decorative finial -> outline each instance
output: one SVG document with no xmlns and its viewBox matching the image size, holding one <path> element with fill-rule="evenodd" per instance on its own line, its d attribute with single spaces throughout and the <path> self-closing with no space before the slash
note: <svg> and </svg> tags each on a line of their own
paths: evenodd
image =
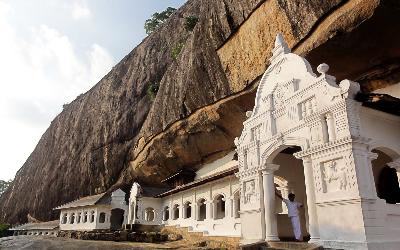
<svg viewBox="0 0 400 250">
<path fill-rule="evenodd" d="M 317 67 L 317 70 L 320 74 L 325 75 L 326 73 L 327 71 L 328 73 L 329 67 L 330 66 L 325 63 L 323 63 L 321 64 Z"/>
<path fill-rule="evenodd" d="M 275 42 L 275 46 L 272 52 L 273 54 L 272 59 L 271 57 L 271 62 L 279 58 L 283 55 L 291 52 L 291 51 L 288 45 L 284 39 L 281 33 L 278 33 L 276 36 Z"/>
</svg>

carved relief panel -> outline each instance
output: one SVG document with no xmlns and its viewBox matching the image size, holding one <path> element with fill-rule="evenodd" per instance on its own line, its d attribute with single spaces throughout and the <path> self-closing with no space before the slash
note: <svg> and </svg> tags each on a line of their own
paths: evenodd
<svg viewBox="0 0 400 250">
<path fill-rule="evenodd" d="M 345 190 L 347 189 L 348 183 L 346 171 L 346 165 L 343 164 L 343 159 L 335 159 L 322 163 L 321 165 L 323 177 L 323 182 L 324 192 L 334 192 L 338 191 Z"/>
</svg>

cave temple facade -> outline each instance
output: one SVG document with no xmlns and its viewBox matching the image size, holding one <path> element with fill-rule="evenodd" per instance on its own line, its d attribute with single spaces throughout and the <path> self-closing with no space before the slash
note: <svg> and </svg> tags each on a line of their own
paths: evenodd
<svg viewBox="0 0 400 250">
<path fill-rule="evenodd" d="M 398 249 L 400 245 L 400 203 L 398 173 L 400 169 L 400 119 L 398 115 L 380 111 L 359 101 L 360 87 L 358 83 L 343 79 L 338 85 L 334 76 L 327 74 L 329 66 L 325 64 L 318 65 L 316 75 L 307 60 L 291 52 L 282 35 L 277 35 L 270 64 L 262 78 L 257 91 L 254 109 L 248 112 L 242 133 L 235 141 L 236 151 L 217 161 L 204 166 L 193 176 L 184 176 L 180 173 L 176 173 L 165 181 L 187 180 L 175 185 L 174 189 L 158 194 L 141 195 L 147 188 L 134 184 L 131 194 L 128 224 L 143 224 L 187 227 L 194 232 L 202 232 L 206 235 L 231 236 L 241 237 L 241 244 L 277 241 L 294 238 L 285 204 L 277 198 L 276 192 L 285 197 L 290 193 L 296 193 L 296 200 L 304 204 L 300 217 L 304 239 L 328 248 L 345 249 Z"/>
<path fill-rule="evenodd" d="M 316 75 L 306 59 L 292 53 L 281 35 L 277 35 L 269 66 L 261 79 L 256 95 L 254 109 L 246 113 L 247 118 L 240 136 L 235 139 L 236 150 L 217 160 L 199 167 L 197 173 L 185 168 L 162 181 L 171 188 L 144 187 L 134 182 L 128 198 L 124 199 L 124 193 L 120 190 L 109 197 L 105 194 L 82 199 L 60 207 L 60 230 L 113 229 L 112 212 L 115 208 L 120 210 L 118 226 L 133 230 L 139 226 L 157 227 L 162 226 L 184 227 L 193 232 L 201 232 L 206 236 L 219 236 L 240 237 L 242 245 L 264 242 L 272 242 L 294 239 L 286 205 L 278 198 L 277 193 L 286 199 L 289 193 L 294 193 L 297 201 L 304 205 L 299 214 L 303 239 L 324 247 L 336 249 L 400 249 L 400 194 L 399 183 L 400 161 L 400 124 L 399 109 L 387 109 L 395 112 L 384 112 L 381 108 L 383 95 L 367 96 L 371 100 L 367 103 L 358 83 L 343 79 L 338 85 L 335 77 L 328 74 L 329 66 L 325 64 L 318 65 Z M 94 217 L 85 219 L 85 212 L 93 213 Z"/>
</svg>

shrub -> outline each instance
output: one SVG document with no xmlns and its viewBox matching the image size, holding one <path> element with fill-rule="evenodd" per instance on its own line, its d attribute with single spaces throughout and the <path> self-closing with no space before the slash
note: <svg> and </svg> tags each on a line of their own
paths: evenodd
<svg viewBox="0 0 400 250">
<path fill-rule="evenodd" d="M 172 48 L 171 53 L 172 58 L 175 60 L 176 60 L 182 49 L 184 45 L 184 43 L 182 42 L 178 42 L 180 43 L 176 44 L 174 48 Z"/>
<path fill-rule="evenodd" d="M 147 95 L 152 101 L 155 98 L 157 93 L 159 89 L 159 84 L 157 82 L 153 82 L 155 83 L 150 84 L 147 89 Z"/>
<path fill-rule="evenodd" d="M 10 231 L 8 230 L 10 227 L 10 225 L 8 224 L 0 224 L 0 237 L 6 237 L 11 235 Z"/>
<path fill-rule="evenodd" d="M 197 18 L 199 17 L 193 16 L 187 16 L 189 17 L 185 17 L 185 29 L 188 31 L 193 31 L 193 30 L 197 23 L 199 19 Z"/>
<path fill-rule="evenodd" d="M 167 9 L 160 13 L 156 12 L 153 14 L 151 18 L 146 20 L 144 26 L 147 35 L 148 34 L 149 34 L 156 30 L 159 26 L 167 20 L 176 10 L 175 8 L 169 7 Z"/>
</svg>

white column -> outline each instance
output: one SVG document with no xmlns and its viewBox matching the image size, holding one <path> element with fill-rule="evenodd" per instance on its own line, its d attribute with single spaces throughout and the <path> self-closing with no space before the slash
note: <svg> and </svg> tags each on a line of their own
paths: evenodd
<svg viewBox="0 0 400 250">
<path fill-rule="evenodd" d="M 212 214 L 213 206 L 213 202 L 211 201 L 206 201 L 206 220 L 212 220 L 213 218 Z"/>
<path fill-rule="evenodd" d="M 279 165 L 273 164 L 267 164 L 266 169 L 262 170 L 263 188 L 263 193 L 265 220 L 265 241 L 279 241 L 277 229 L 277 218 L 275 212 L 275 195 L 274 176 L 274 172 L 279 169 Z"/>
<path fill-rule="evenodd" d="M 327 113 L 326 116 L 326 120 L 328 131 L 328 135 L 329 141 L 335 141 L 336 139 L 335 125 L 334 121 L 333 116 L 331 113 Z"/>
<path fill-rule="evenodd" d="M 234 217 L 233 210 L 234 212 L 233 207 L 234 207 L 233 200 L 233 196 L 230 197 L 225 199 L 225 218 L 229 218 Z"/>
<path fill-rule="evenodd" d="M 312 162 L 310 158 L 306 157 L 307 158 L 303 158 L 303 162 L 305 181 L 306 192 L 307 202 L 308 217 L 309 223 L 310 242 L 315 242 L 319 241 L 320 237 L 319 231 L 318 216 L 317 218 L 315 191 L 314 180 L 313 175 Z"/>
</svg>

